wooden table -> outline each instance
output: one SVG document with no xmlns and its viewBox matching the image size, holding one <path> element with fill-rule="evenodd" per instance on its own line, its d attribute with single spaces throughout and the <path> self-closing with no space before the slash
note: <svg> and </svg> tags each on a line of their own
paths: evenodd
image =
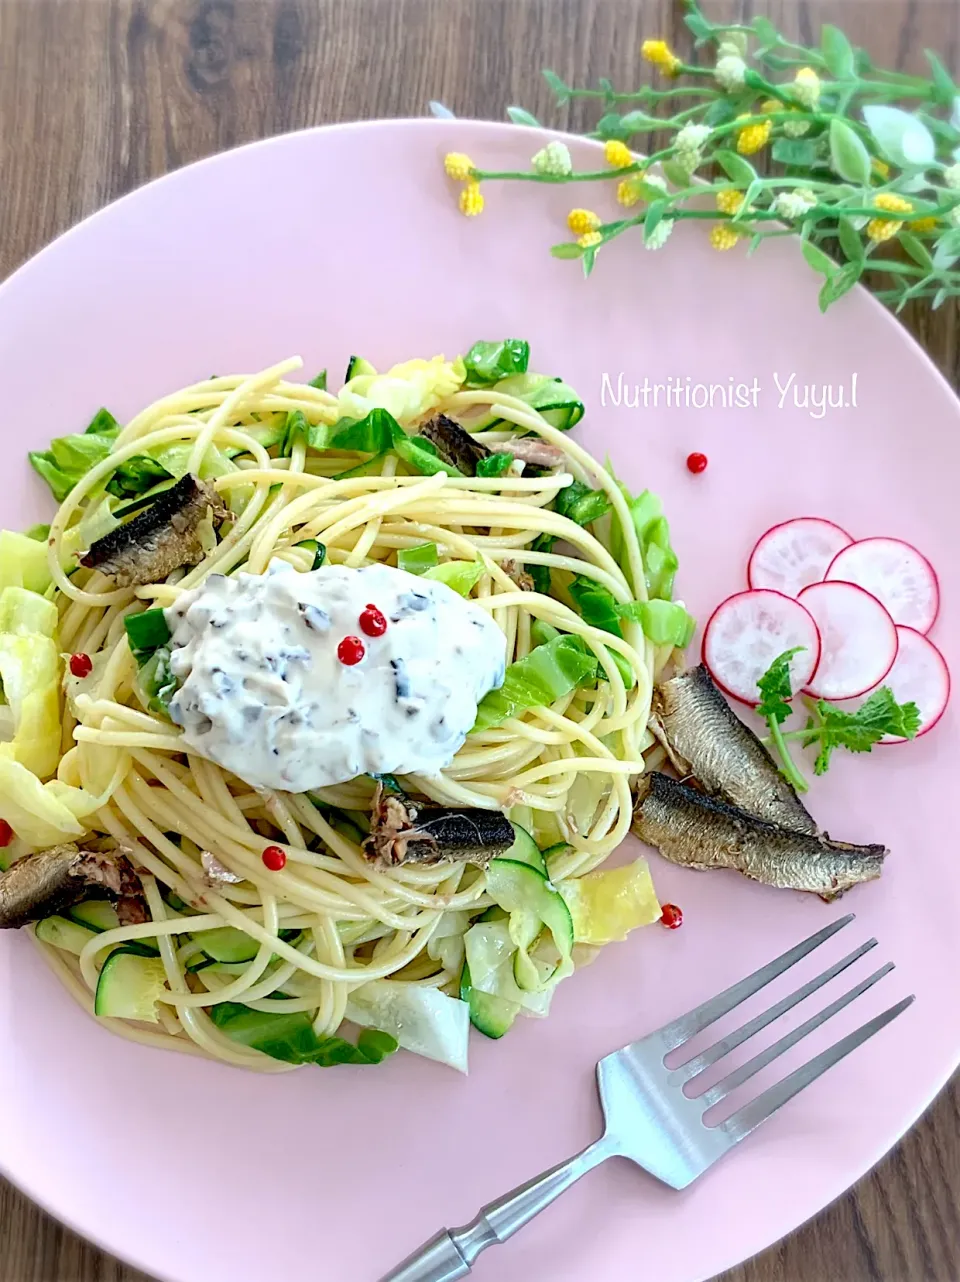
<svg viewBox="0 0 960 1282">
<path fill-rule="evenodd" d="M 460 115 L 500 118 L 507 103 L 522 103 L 544 120 L 574 129 L 590 127 L 585 110 L 553 112 L 538 70 L 550 65 L 569 82 L 587 83 L 608 75 L 618 87 L 631 88 L 639 72 L 637 50 L 643 37 L 662 35 L 685 48 L 681 18 L 668 0 L 0 0 L 0 278 L 76 221 L 145 181 L 221 149 L 303 126 L 357 118 L 424 114 L 429 99 L 440 99 Z M 727 1275 L 726 1282 L 952 1282 L 960 1276 L 960 1094 L 955 1083 L 900 1146 L 853 1191 L 781 1244 Z M 924 46 L 935 47 L 954 73 L 960 69 L 960 7 L 955 0 L 771 0 L 757 4 L 706 0 L 710 14 L 764 11 L 789 35 L 810 42 L 822 21 L 834 21 L 883 64 L 920 71 Z M 0 1182 L 0 1282 L 132 1282 L 142 1276 L 105 1256 L 45 1215 L 10 1186 Z M 946 306 L 939 313 L 909 317 L 911 327 L 953 383 L 960 372 L 956 307 Z"/>
</svg>

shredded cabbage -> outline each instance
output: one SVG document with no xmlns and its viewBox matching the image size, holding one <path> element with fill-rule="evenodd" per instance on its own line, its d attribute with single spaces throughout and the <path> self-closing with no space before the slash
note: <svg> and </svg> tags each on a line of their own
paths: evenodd
<svg viewBox="0 0 960 1282">
<path fill-rule="evenodd" d="M 657 922 L 662 914 L 646 859 L 640 857 L 634 863 L 611 869 L 598 870 L 560 884 L 559 889 L 569 908 L 573 920 L 575 940 L 579 943 L 597 945 L 624 940 L 632 929 Z"/>
<path fill-rule="evenodd" d="M 47 545 L 15 531 L 0 530 L 0 590 L 10 586 L 23 587 L 38 593 L 46 591 L 52 581 L 47 560 Z"/>
<path fill-rule="evenodd" d="M 428 412 L 435 405 L 460 389 L 467 374 L 461 357 L 450 363 L 439 355 L 429 360 L 412 360 L 395 365 L 384 374 L 361 374 L 345 383 L 338 397 L 340 412 L 345 417 L 362 420 L 373 408 L 386 409 L 400 424 L 411 424 Z"/>
<path fill-rule="evenodd" d="M 13 715 L 14 736 L 11 742 L 0 744 L 0 755 L 21 763 L 39 777 L 47 777 L 56 771 L 60 753 L 61 736 L 58 679 L 58 655 L 53 639 L 38 634 L 16 635 L 0 635 L 0 673 L 6 698 Z"/>
<path fill-rule="evenodd" d="M 0 594 L 0 634 L 15 635 L 37 634 L 51 639 L 55 637 L 58 621 L 58 612 L 55 605 L 34 591 L 15 586 L 5 588 Z"/>
<path fill-rule="evenodd" d="M 468 1070 L 469 1009 L 466 1003 L 447 996 L 438 989 L 398 981 L 376 980 L 358 987 L 348 996 L 345 1013 L 347 1019 L 363 1027 L 374 1027 L 393 1036 L 401 1046 L 412 1052 L 448 1065 L 466 1074 Z"/>
</svg>

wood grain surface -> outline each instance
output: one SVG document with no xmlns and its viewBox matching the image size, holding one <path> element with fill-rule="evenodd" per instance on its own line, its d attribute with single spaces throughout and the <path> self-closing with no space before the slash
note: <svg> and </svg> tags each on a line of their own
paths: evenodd
<svg viewBox="0 0 960 1282">
<path fill-rule="evenodd" d="M 0 0 L 0 278 L 66 228 L 141 183 L 226 147 L 308 125 L 359 118 L 424 114 L 429 99 L 440 99 L 458 114 L 501 119 L 506 104 L 522 103 L 546 122 L 575 129 L 589 127 L 590 115 L 582 105 L 555 112 L 538 74 L 543 65 L 582 85 L 608 75 L 619 88 L 631 88 L 644 74 L 636 52 L 643 37 L 664 35 L 685 48 L 681 18 L 669 0 Z M 960 1098 L 955 1082 L 893 1153 L 852 1191 L 788 1239 L 725 1276 L 725 1282 L 957 1282 L 960 1272 Z M 955 0 L 767 0 L 706 0 L 710 14 L 766 12 L 788 35 L 814 41 L 822 20 L 839 24 L 879 62 L 911 71 L 923 68 L 923 47 L 935 47 L 955 75 L 960 68 L 960 4 Z M 47 1216 L 12 1187 L 0 1181 L 0 1282 L 135 1282 L 143 1276 L 104 1255 Z M 960 348 L 955 305 L 934 314 L 914 314 L 907 321 L 954 386 L 960 378 Z"/>
</svg>

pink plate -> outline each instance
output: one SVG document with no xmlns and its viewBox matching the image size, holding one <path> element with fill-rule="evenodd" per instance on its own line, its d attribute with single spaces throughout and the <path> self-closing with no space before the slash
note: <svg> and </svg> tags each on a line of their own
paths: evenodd
<svg viewBox="0 0 960 1282">
<path fill-rule="evenodd" d="M 881 530 L 922 547 L 941 574 L 944 606 L 934 636 L 955 671 L 960 660 L 960 513 L 954 497 L 960 457 L 959 405 L 926 357 L 889 315 L 858 291 L 821 316 L 816 281 L 792 243 L 776 239 L 753 256 L 711 251 L 703 224 L 681 226 L 661 252 L 645 252 L 635 234 L 602 251 L 593 278 L 550 256 L 571 205 L 590 204 L 613 216 L 612 191 L 491 184 L 483 217 L 463 219 L 440 163 L 447 149 L 464 150 L 487 169 L 523 168 L 544 140 L 536 131 L 493 124 L 415 121 L 337 127 L 275 138 L 177 172 L 108 208 L 56 242 L 0 289 L 0 380 L 7 389 L 4 524 L 21 528 L 53 510 L 24 453 L 84 424 L 102 403 L 124 420 L 158 395 L 215 372 L 250 371 L 300 352 L 307 377 L 327 365 L 336 379 L 354 350 L 378 364 L 460 350 L 476 338 L 527 337 L 536 368 L 560 374 L 582 393 L 588 412 L 576 435 L 601 458 L 609 451 L 627 483 L 662 494 L 681 561 L 680 593 L 700 618 L 741 585 L 749 552 L 763 530 L 798 513 L 819 512 L 854 532 Z M 816 956 L 823 966 L 875 934 L 880 946 L 850 971 L 855 978 L 892 959 L 899 968 L 814 1037 L 818 1048 L 911 991 L 919 998 L 906 1014 L 810 1089 L 691 1189 L 677 1195 L 620 1162 L 593 1173 L 513 1241 L 478 1262 L 477 1279 L 695 1282 L 737 1263 L 801 1224 L 863 1175 L 920 1115 L 958 1063 L 960 885 L 951 797 L 960 765 L 955 709 L 928 736 L 895 752 L 844 756 L 810 790 L 813 811 L 838 838 L 885 841 L 894 851 L 881 881 L 858 889 L 840 907 L 756 886 L 734 875 L 685 872 L 653 857 L 660 897 L 683 906 L 683 930 L 644 929 L 563 986 L 547 1022 L 525 1021 L 500 1043 L 475 1036 L 470 1079 L 404 1054 L 376 1069 L 309 1070 L 267 1078 L 126 1043 L 97 1028 L 58 986 L 25 936 L 0 939 L 0 1096 L 8 1105 L 0 1136 L 0 1164 L 31 1196 L 118 1255 L 175 1282 L 246 1282 L 308 1274 L 329 1282 L 371 1282 L 438 1227 L 467 1221 L 481 1204 L 593 1140 L 600 1124 L 592 1077 L 595 1059 L 700 1001 L 850 908 L 859 918 Z M 692 449 L 710 456 L 706 473 L 692 477 L 683 464 Z M 576 143 L 575 160 L 596 168 L 597 149 Z M 780 1062 L 775 1078 L 812 1050 Z"/>
</svg>

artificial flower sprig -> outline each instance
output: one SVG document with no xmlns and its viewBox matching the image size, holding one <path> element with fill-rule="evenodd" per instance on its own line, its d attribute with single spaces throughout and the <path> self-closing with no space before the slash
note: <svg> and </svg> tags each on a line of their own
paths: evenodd
<svg viewBox="0 0 960 1282">
<path fill-rule="evenodd" d="M 679 220 L 709 220 L 712 247 L 725 252 L 746 241 L 750 253 L 769 237 L 800 234 L 807 263 L 824 277 L 819 303 L 824 310 L 861 280 L 884 302 L 900 310 L 911 298 L 931 299 L 934 308 L 960 291 L 960 92 L 937 56 L 928 52 L 930 78 L 874 68 L 864 50 L 854 49 L 838 27 L 824 26 L 819 49 L 788 42 L 765 16 L 746 24 L 711 24 L 693 0 L 686 0 L 686 23 L 709 57 L 704 65 L 685 62 L 662 39 L 645 40 L 640 55 L 659 72 L 663 85 L 620 94 L 605 80 L 596 90 L 571 87 L 549 70 L 544 74 L 560 106 L 575 98 L 598 99 L 604 111 L 590 137 L 604 141 L 604 167 L 576 171 L 568 147 L 557 139 L 535 153 L 527 171 L 484 171 L 462 152 L 445 157 L 446 174 L 462 184 L 458 206 L 467 217 L 482 214 L 489 185 L 502 180 L 554 183 L 613 183 L 624 217 L 605 222 L 583 202 L 570 210 L 568 224 L 572 239 L 552 247 L 555 257 L 580 259 L 588 276 L 602 247 L 625 232 L 636 230 L 649 250 L 662 248 Z M 638 136 L 655 135 L 660 144 L 646 156 L 633 145 Z M 507 113 L 517 125 L 539 125 L 529 113 L 515 106 Z"/>
</svg>

